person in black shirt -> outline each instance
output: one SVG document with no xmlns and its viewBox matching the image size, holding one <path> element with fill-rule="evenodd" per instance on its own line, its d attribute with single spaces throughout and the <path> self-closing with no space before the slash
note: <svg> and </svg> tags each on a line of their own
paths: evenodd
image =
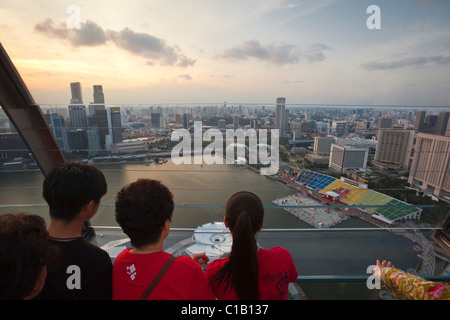
<svg viewBox="0 0 450 320">
<path fill-rule="evenodd" d="M 81 237 L 83 224 L 94 216 L 99 207 L 101 199 L 107 192 L 107 184 L 103 173 L 95 167 L 78 163 L 67 163 L 54 169 L 45 177 L 43 185 L 43 196 L 48 204 L 51 221 L 47 228 L 49 234 L 50 242 L 57 245 L 61 250 L 56 262 L 47 266 L 47 276 L 45 284 L 37 299 L 42 300 L 56 299 L 61 300 L 99 300 L 112 299 L 112 262 L 107 252 L 92 244 Z"/>
</svg>

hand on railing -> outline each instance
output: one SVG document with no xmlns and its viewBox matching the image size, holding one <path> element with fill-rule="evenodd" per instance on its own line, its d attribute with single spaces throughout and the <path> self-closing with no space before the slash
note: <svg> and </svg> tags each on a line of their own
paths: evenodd
<svg viewBox="0 0 450 320">
<path fill-rule="evenodd" d="M 204 253 L 196 253 L 198 254 L 194 254 L 192 258 L 198 263 L 202 266 L 203 264 L 207 264 L 209 261 L 209 257 Z"/>
<path fill-rule="evenodd" d="M 405 300 L 450 300 L 450 286 L 446 284 L 441 284 L 436 282 L 428 281 L 422 278 L 398 269 L 389 261 L 384 260 L 381 264 L 379 260 L 376 261 L 376 266 L 373 270 L 373 274 L 385 284 L 392 296 L 398 299 Z"/>
</svg>

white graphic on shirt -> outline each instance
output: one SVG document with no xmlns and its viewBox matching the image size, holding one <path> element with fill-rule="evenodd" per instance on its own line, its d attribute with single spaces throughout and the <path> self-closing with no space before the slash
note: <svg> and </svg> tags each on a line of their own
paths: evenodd
<svg viewBox="0 0 450 320">
<path fill-rule="evenodd" d="M 127 266 L 126 268 L 127 270 L 127 274 L 129 274 L 132 281 L 133 280 L 134 280 L 136 276 L 136 269 L 133 263 L 131 266 Z"/>
</svg>

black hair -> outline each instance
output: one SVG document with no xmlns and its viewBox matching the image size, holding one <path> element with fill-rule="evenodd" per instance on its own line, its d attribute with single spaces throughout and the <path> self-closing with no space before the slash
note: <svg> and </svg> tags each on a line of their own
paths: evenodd
<svg viewBox="0 0 450 320">
<path fill-rule="evenodd" d="M 212 280 L 219 282 L 226 281 L 225 290 L 233 289 L 241 300 L 255 300 L 259 298 L 258 283 L 258 267 L 257 252 L 258 248 L 256 243 L 255 234 L 261 229 L 264 217 L 264 208 L 262 203 L 258 196 L 250 192 L 242 191 L 231 196 L 226 205 L 226 215 L 225 219 L 232 234 L 233 241 L 231 251 L 227 261 L 223 268 L 216 273 Z"/>
<path fill-rule="evenodd" d="M 97 204 L 107 192 L 107 185 L 106 180 L 102 172 L 98 169 L 92 166 L 80 163 L 69 162 L 55 168 L 50 171 L 46 176 L 43 183 L 43 196 L 49 206 L 49 210 L 51 218 L 59 219 L 68 222 L 72 221 L 78 214 L 84 205 L 94 200 Z"/>
<path fill-rule="evenodd" d="M 115 204 L 116 220 L 123 230 L 130 238 L 131 242 L 134 247 L 140 248 L 147 245 L 154 244 L 159 240 L 164 226 L 167 220 L 171 221 L 174 208 L 173 196 L 169 189 L 159 181 L 148 179 L 138 179 L 137 181 L 129 184 L 121 189 L 117 195 Z"/>
<path fill-rule="evenodd" d="M 14 300 L 23 299 L 31 294 L 40 275 L 43 267 L 48 264 L 57 251 L 48 241 L 48 233 L 45 228 L 45 222 L 43 218 L 37 215 L 24 213 L 14 214 L 8 214 L 0 215 L 0 299 L 9 299 Z"/>
</svg>

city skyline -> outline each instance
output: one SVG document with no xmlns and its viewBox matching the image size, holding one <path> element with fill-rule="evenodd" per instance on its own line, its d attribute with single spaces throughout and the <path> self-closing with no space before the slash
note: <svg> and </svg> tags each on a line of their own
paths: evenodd
<svg viewBox="0 0 450 320">
<path fill-rule="evenodd" d="M 214 2 L 194 1 L 142 1 L 126 2 L 110 1 L 106 7 L 101 1 L 37 1 L 29 2 L 4 0 L 0 5 L 2 43 L 38 104 L 66 104 L 71 81 L 81 81 L 85 105 L 92 101 L 94 85 L 102 84 L 106 98 L 104 104 L 213 103 L 275 103 L 274 97 L 285 97 L 287 104 L 387 105 L 450 106 L 450 43 L 449 22 L 446 16 L 450 3 L 445 1 L 347 1 L 326 0 L 316 1 L 218 1 Z M 380 29 L 369 29 L 367 23 L 372 14 L 366 11 L 372 4 L 380 7 Z M 68 25 L 75 22 L 78 16 L 80 25 L 73 29 Z"/>
</svg>

